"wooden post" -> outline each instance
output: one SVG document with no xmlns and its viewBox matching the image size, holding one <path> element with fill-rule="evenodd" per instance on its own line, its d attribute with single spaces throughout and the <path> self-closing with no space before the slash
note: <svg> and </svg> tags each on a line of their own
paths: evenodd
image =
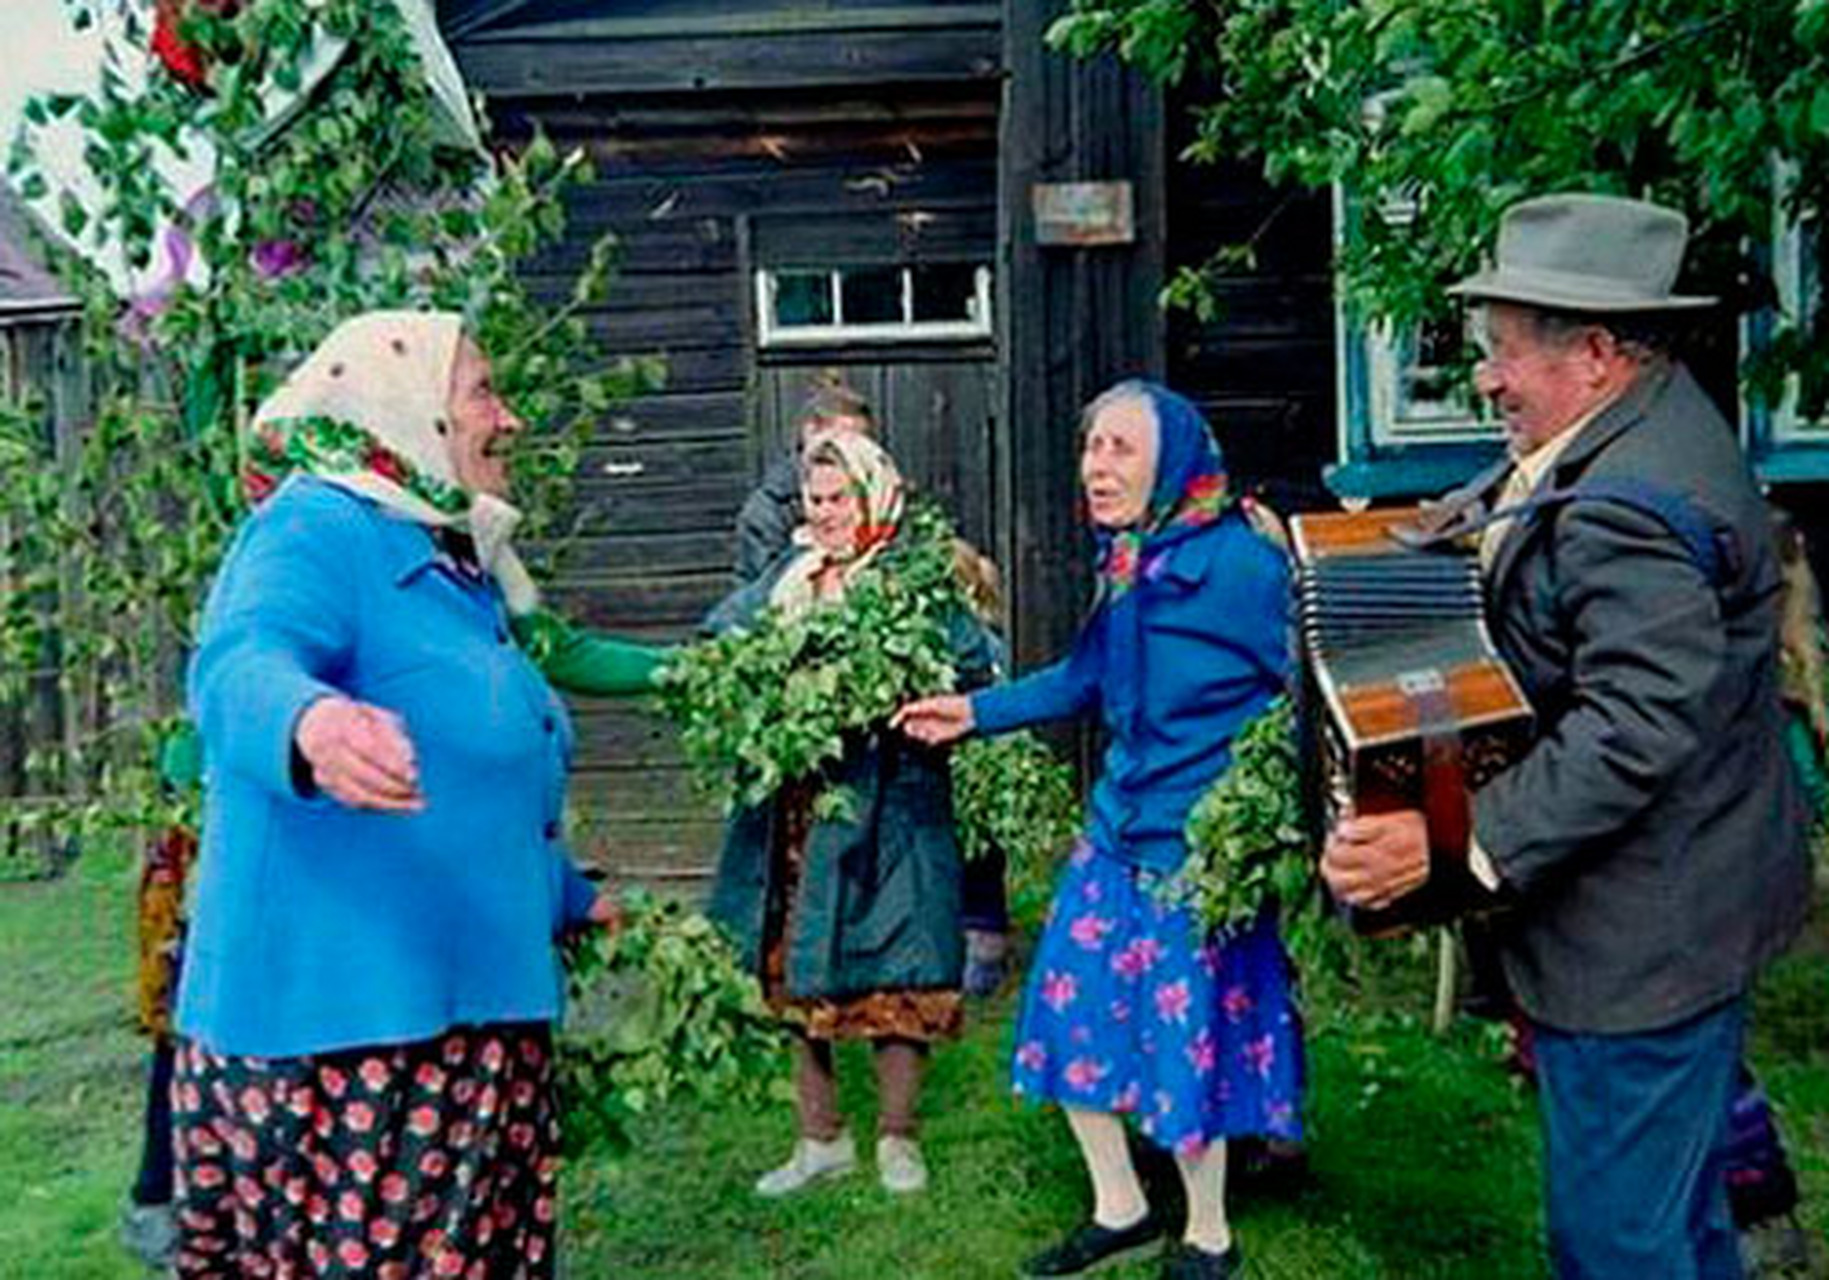
<svg viewBox="0 0 1829 1280">
<path fill-rule="evenodd" d="M 1446 1035 L 1453 1021 L 1458 980 L 1458 962 L 1455 930 L 1450 926 L 1438 928 L 1437 978 L 1432 1023 L 1432 1029 L 1437 1036 Z"/>
</svg>

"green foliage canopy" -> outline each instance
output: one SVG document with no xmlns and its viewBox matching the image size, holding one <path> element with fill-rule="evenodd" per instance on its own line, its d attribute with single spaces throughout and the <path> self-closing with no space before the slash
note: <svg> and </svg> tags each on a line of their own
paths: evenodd
<svg viewBox="0 0 1829 1280">
<path fill-rule="evenodd" d="M 1195 113 L 1194 162 L 1257 159 L 1270 181 L 1315 188 L 1342 183 L 1358 210 L 1337 262 L 1349 300 L 1364 315 L 1404 324 L 1447 312 L 1441 285 L 1474 269 L 1504 207 L 1526 196 L 1557 190 L 1591 190 L 1651 198 L 1686 211 L 1696 237 L 1689 263 L 1696 284 L 1745 310 L 1772 301 L 1759 258 L 1773 238 L 1775 218 L 1819 225 L 1829 191 L 1829 0 L 1077 0 L 1049 32 L 1054 43 L 1084 56 L 1107 49 L 1183 90 Z M 1806 414 L 1819 414 L 1829 396 L 1829 308 L 1818 308 L 1813 322 L 1782 324 L 1767 356 L 1746 369 L 1750 391 L 1769 397 L 1794 375 Z M 1250 261 L 1248 244 L 1171 284 L 1170 297 L 1199 303 L 1211 272 Z"/>
<path fill-rule="evenodd" d="M 535 534 L 561 545 L 563 497 L 586 433 L 611 403 L 655 381 L 653 362 L 608 362 L 592 343 L 582 313 L 607 293 L 614 242 L 599 240 L 564 304 L 551 308 L 532 297 L 515 269 L 563 233 L 563 190 L 589 175 L 582 153 L 561 154 L 544 139 L 491 156 L 444 145 L 412 40 L 396 7 L 359 0 L 248 0 L 228 14 L 192 4 L 182 25 L 209 70 L 205 91 L 152 67 L 136 73 L 145 32 L 125 2 L 94 93 L 36 99 L 9 161 L 9 179 L 24 197 L 59 209 L 64 232 L 133 272 L 141 297 L 122 298 L 108 275 L 68 252 L 54 263 L 80 301 L 85 407 L 57 440 L 43 399 L 17 401 L 0 413 L 0 573 L 8 590 L 0 621 L 0 701 L 21 696 L 29 679 L 56 678 L 75 730 L 33 759 L 30 806 L 0 799 L 10 820 L 78 831 L 173 817 L 155 782 L 153 746 L 179 710 L 178 677 L 205 586 L 244 507 L 238 487 L 252 409 L 337 322 L 367 309 L 431 307 L 460 311 L 495 362 L 498 387 L 534 429 L 517 460 L 517 488 Z M 44 131 L 66 121 L 79 127 L 86 186 L 61 192 L 39 156 Z M 296 91 L 321 36 L 348 41 L 332 72 L 286 120 L 274 120 L 273 102 Z M 161 242 L 174 230 L 189 239 L 203 268 L 149 290 Z M 217 158 L 207 192 L 175 191 L 164 176 L 174 162 L 206 149 Z M 79 26 L 111 11 L 94 1 L 70 6 Z"/>
</svg>

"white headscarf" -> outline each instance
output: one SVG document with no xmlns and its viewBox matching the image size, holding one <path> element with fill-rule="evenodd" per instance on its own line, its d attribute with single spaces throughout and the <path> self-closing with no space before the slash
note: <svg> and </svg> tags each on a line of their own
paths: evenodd
<svg viewBox="0 0 1829 1280">
<path fill-rule="evenodd" d="M 836 465 L 844 471 L 860 504 L 860 522 L 851 547 L 835 550 L 820 546 L 807 523 L 796 529 L 791 542 L 800 553 L 787 567 L 771 590 L 769 603 L 791 616 L 806 610 L 819 600 L 816 585 L 821 573 L 835 564 L 844 565 L 841 584 L 849 582 L 895 535 L 904 511 L 904 484 L 892 457 L 874 439 L 858 431 L 836 431 L 819 437 L 810 447 L 804 466 Z"/>
<path fill-rule="evenodd" d="M 358 316 L 338 326 L 259 409 L 253 422 L 256 466 L 303 470 L 372 499 L 391 512 L 427 526 L 458 529 L 472 536 L 482 567 L 498 581 L 511 613 L 527 613 L 538 605 L 538 590 L 510 543 L 522 513 L 495 495 L 469 492 L 459 485 L 450 447 L 449 399 L 452 373 L 463 332 L 461 318 L 452 313 L 377 311 Z"/>
</svg>

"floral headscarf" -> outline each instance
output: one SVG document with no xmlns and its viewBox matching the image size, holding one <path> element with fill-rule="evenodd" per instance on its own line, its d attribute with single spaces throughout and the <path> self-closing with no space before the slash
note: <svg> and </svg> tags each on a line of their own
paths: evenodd
<svg viewBox="0 0 1829 1280">
<path fill-rule="evenodd" d="M 337 327 L 260 408 L 255 417 L 244 483 L 252 499 L 260 502 L 286 473 L 303 471 L 373 499 L 390 512 L 427 526 L 464 531 L 474 540 L 482 567 L 496 578 L 512 613 L 527 613 L 537 605 L 538 592 L 510 543 L 521 512 L 497 496 L 468 492 L 458 483 L 449 445 L 448 401 L 452 372 L 463 330 L 460 317 L 451 313 L 380 311 L 357 316 Z"/>
<path fill-rule="evenodd" d="M 821 436 L 808 454 L 802 469 L 820 465 L 836 465 L 844 471 L 862 505 L 862 517 L 853 546 L 837 553 L 820 546 L 805 523 L 794 531 L 792 542 L 799 554 L 782 574 L 771 591 L 770 604 L 790 614 L 803 612 L 817 602 L 816 583 L 821 573 L 835 563 L 845 565 L 843 580 L 848 581 L 895 536 L 904 510 L 904 484 L 892 457 L 873 439 L 859 432 L 844 431 Z"/>
<path fill-rule="evenodd" d="M 1217 522 L 1232 502 L 1222 453 L 1199 409 L 1187 398 L 1156 383 L 1134 379 L 1119 383 L 1097 397 L 1087 408 L 1084 419 L 1088 427 L 1101 409 L 1120 400 L 1139 399 L 1150 407 L 1157 433 L 1156 470 L 1145 514 L 1136 525 L 1116 530 L 1096 529 L 1100 601 L 1110 604 L 1134 588 L 1147 561 L 1153 561 L 1161 550 L 1194 531 Z"/>
</svg>

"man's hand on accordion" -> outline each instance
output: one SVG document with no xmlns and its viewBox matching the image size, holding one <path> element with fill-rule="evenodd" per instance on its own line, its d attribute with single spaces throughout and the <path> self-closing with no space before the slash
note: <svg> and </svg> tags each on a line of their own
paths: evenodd
<svg viewBox="0 0 1829 1280">
<path fill-rule="evenodd" d="M 1425 815 L 1417 809 L 1368 815 L 1346 815 L 1335 826 L 1326 843 L 1321 864 L 1322 876 L 1335 897 L 1351 906 L 1379 910 L 1421 886 L 1429 877 L 1429 838 Z"/>
</svg>

